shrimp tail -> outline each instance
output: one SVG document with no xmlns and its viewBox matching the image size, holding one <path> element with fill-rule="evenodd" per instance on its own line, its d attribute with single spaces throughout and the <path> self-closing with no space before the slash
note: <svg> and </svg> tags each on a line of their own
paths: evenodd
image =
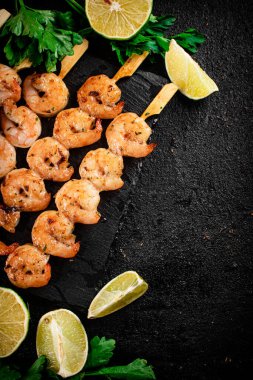
<svg viewBox="0 0 253 380">
<path fill-rule="evenodd" d="M 84 224 L 97 224 L 99 221 L 101 217 L 101 214 L 97 211 L 93 212 L 87 212 L 86 217 L 86 223 Z"/>
<path fill-rule="evenodd" d="M 152 143 L 152 144 L 147 145 L 147 155 L 153 152 L 154 148 L 155 149 L 157 145 L 156 143 Z"/>
<path fill-rule="evenodd" d="M 122 113 L 122 111 L 124 107 L 125 103 L 124 101 L 119 101 L 121 102 L 117 103 L 114 109 L 117 111 L 117 115 L 121 113 Z"/>
<path fill-rule="evenodd" d="M 21 88 L 19 83 L 17 79 L 15 78 L 13 78 L 13 83 L 11 99 L 12 99 L 14 103 L 19 101 L 21 97 Z M 10 88 L 8 87 L 7 87 L 8 89 Z"/>
<path fill-rule="evenodd" d="M 71 258 L 76 256 L 80 249 L 80 242 L 76 242 L 73 247 L 73 254 L 68 256 L 67 258 Z"/>
<path fill-rule="evenodd" d="M 4 243 L 0 242 L 1 243 L 0 246 L 0 256 L 3 256 L 8 255 L 12 253 L 17 249 L 19 245 L 18 243 L 14 243 L 9 246 L 6 246 Z"/>
<path fill-rule="evenodd" d="M 95 131 L 99 134 L 101 135 L 101 134 L 103 130 L 102 123 L 101 124 L 101 119 L 99 118 L 96 119 L 95 127 Z"/>
<path fill-rule="evenodd" d="M 113 119 L 119 115 L 120 114 L 121 114 L 125 103 L 124 101 L 120 101 L 120 102 L 112 106 L 113 105 L 107 106 L 105 106 L 105 109 L 106 111 L 103 110 L 100 114 L 99 112 L 100 117 L 104 119 Z"/>
<path fill-rule="evenodd" d="M 134 151 L 130 151 L 130 154 L 125 154 L 128 156 L 138 158 L 142 158 L 147 156 L 152 153 L 155 148 L 158 145 L 154 143 L 148 145 L 144 144 L 140 146 L 139 145 L 138 152 L 136 155 Z"/>
</svg>

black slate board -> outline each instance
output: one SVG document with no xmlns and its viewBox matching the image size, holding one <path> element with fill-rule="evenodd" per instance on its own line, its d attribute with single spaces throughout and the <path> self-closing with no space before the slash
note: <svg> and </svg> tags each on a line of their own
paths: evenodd
<svg viewBox="0 0 253 380">
<path fill-rule="evenodd" d="M 102 216 L 100 222 L 96 225 L 75 225 L 76 240 L 81 242 L 81 248 L 77 256 L 73 259 L 62 259 L 51 257 L 50 262 L 52 266 L 52 278 L 49 284 L 45 287 L 37 289 L 29 289 L 27 292 L 51 301 L 60 302 L 63 307 L 74 306 L 81 308 L 87 307 L 97 292 L 97 284 L 106 263 L 111 245 L 114 239 L 122 215 L 127 205 L 128 198 L 138 178 L 141 166 L 141 160 L 131 159 L 124 159 L 125 164 L 124 177 L 124 187 L 118 191 L 102 193 L 99 209 Z M 133 77 L 124 79 L 119 84 L 122 90 L 122 99 L 126 100 L 124 111 L 129 111 L 141 114 L 162 86 L 168 81 L 164 78 L 151 73 L 139 71 Z M 89 76 L 103 73 L 111 77 L 116 73 L 117 68 L 100 59 L 86 53 L 80 60 L 65 79 L 66 84 L 70 92 L 70 100 L 66 108 L 77 107 L 76 94 L 77 90 Z M 1 235 L 6 243 L 18 242 L 23 244 L 31 241 L 31 230 L 34 222 L 39 213 L 22 213 L 20 222 L 14 235 L 1 231 Z M 99 142 L 88 147 L 70 150 L 70 161 L 76 170 L 73 178 L 79 178 L 78 168 L 85 154 L 90 150 L 100 147 L 107 147 L 104 134 Z M 42 136 L 51 136 L 55 118 L 51 119 L 42 119 L 43 129 Z M 17 149 L 17 167 L 28 167 L 26 161 L 27 149 Z M 47 190 L 54 195 L 63 184 L 46 181 Z M 48 209 L 56 209 L 53 197 Z M 103 121 L 104 131 L 105 131 L 109 121 Z M 3 271 L 3 263 L 4 259 L 1 259 L 1 271 Z M 4 280 L 4 285 L 9 286 L 8 280 Z M 6 278 L 5 274 L 1 277 Z"/>
</svg>

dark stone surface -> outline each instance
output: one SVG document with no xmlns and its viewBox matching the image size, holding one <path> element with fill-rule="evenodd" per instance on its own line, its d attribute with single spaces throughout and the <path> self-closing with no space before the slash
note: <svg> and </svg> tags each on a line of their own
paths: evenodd
<svg viewBox="0 0 253 380">
<path fill-rule="evenodd" d="M 111 246 L 108 259 L 98 276 L 91 280 L 96 283 L 93 291 L 124 270 L 136 270 L 148 281 L 150 288 L 144 297 L 128 307 L 112 315 L 99 320 L 87 321 L 85 317 L 86 309 L 72 308 L 81 318 L 90 337 L 96 334 L 115 338 L 118 342 L 116 356 L 118 362 L 125 363 L 137 357 L 144 357 L 155 366 L 158 379 L 248 379 L 247 370 L 252 372 L 253 360 L 253 337 L 252 318 L 253 314 L 252 237 L 253 216 L 252 175 L 253 160 L 252 149 L 252 99 L 251 82 L 252 8 L 249 1 L 205 1 L 181 0 L 169 2 L 154 0 L 154 12 L 158 14 L 166 11 L 176 16 L 178 20 L 172 33 L 194 26 L 207 35 L 207 42 L 196 55 L 196 59 L 217 82 L 221 91 L 200 102 L 193 102 L 178 94 L 160 116 L 151 140 L 159 143 L 154 153 L 144 160 L 138 181 L 134 182 L 120 222 L 118 232 Z M 31 327 L 27 340 L 12 358 L 20 361 L 35 358 L 34 340 L 37 323 L 42 314 L 57 307 L 62 307 L 61 303 L 46 301 L 25 292 L 19 292 L 29 304 L 31 315 Z M 167 78 L 162 62 L 152 65 L 145 63 L 134 80 L 142 80 L 146 72 L 156 73 Z M 116 67 L 116 60 L 102 48 L 92 47 L 89 55 L 103 58 Z M 134 101 L 129 106 L 139 107 Z M 3 1 L 3 6 L 7 7 L 9 2 Z"/>
<path fill-rule="evenodd" d="M 77 236 L 77 241 L 81 241 L 81 248 L 75 259 L 68 260 L 51 257 L 52 277 L 48 286 L 37 289 L 30 289 L 25 292 L 53 301 L 61 302 L 62 307 L 70 307 L 74 306 L 82 310 L 88 307 L 102 283 L 99 279 L 103 276 L 105 265 L 123 213 L 128 204 L 129 195 L 134 189 L 142 167 L 142 161 L 128 158 L 124 160 L 125 164 L 123 177 L 125 186 L 119 191 L 100 193 L 101 201 L 99 205 L 99 211 L 102 215 L 99 224 L 86 226 L 77 224 L 74 231 Z M 130 80 L 126 79 L 121 81 L 122 98 L 126 100 L 124 110 L 141 114 L 162 86 L 166 83 L 166 79 L 153 73 L 140 71 Z M 70 75 L 66 77 L 65 81 L 70 93 L 70 100 L 66 108 L 77 107 L 76 92 L 90 75 L 96 75 L 102 72 L 111 77 L 116 73 L 117 69 L 105 61 L 87 53 L 82 58 L 73 69 Z M 21 244 L 30 243 L 32 226 L 40 212 L 34 213 L 21 213 L 21 219 L 14 235 L 5 231 L 3 233 L 5 242 L 9 244 L 17 241 Z M 104 133 L 102 139 L 97 143 L 84 148 L 70 150 L 70 161 L 76 170 L 73 178 L 79 178 L 79 166 L 84 156 L 89 150 L 107 146 Z M 50 181 L 46 181 L 47 190 L 52 194 L 52 199 L 48 209 L 56 209 L 54 196 L 64 183 L 54 183 Z M 41 136 L 51 136 L 54 124 L 55 118 L 42 119 L 43 132 Z M 17 149 L 17 168 L 28 167 L 26 161 L 27 149 Z M 3 286 L 9 286 L 9 281 L 3 270 L 3 264 L 1 268 Z M 103 120 L 104 132 L 109 122 Z M 5 257 L 1 257 L 1 264 L 5 261 Z"/>
</svg>

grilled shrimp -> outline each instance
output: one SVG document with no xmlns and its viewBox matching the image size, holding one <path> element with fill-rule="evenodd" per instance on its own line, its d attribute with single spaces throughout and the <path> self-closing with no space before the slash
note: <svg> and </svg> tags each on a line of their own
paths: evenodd
<svg viewBox="0 0 253 380">
<path fill-rule="evenodd" d="M 157 144 L 151 144 L 149 145 L 146 143 L 152 132 L 151 128 L 147 124 L 144 120 L 134 113 L 123 113 L 120 115 L 111 122 L 106 131 L 106 136 L 108 145 L 111 151 L 116 154 L 124 156 L 128 156 L 137 158 L 144 157 L 151 153 Z"/>
<path fill-rule="evenodd" d="M 69 155 L 69 151 L 58 141 L 51 137 L 46 137 L 36 141 L 29 150 L 27 154 L 27 161 L 30 168 L 34 171 L 38 173 L 41 178 L 48 180 L 56 181 L 61 182 L 68 181 L 74 173 L 74 168 L 68 163 Z"/>
<path fill-rule="evenodd" d="M 53 133 L 54 138 L 61 142 L 67 149 L 73 148 L 77 148 L 85 146 L 90 145 L 98 141 L 101 137 L 102 131 L 102 127 L 100 119 L 95 120 L 95 117 L 89 115 L 84 111 L 79 108 L 72 108 L 63 111 L 58 114 L 55 121 Z"/>
<path fill-rule="evenodd" d="M 114 79 L 110 79 L 108 76 L 101 74 L 102 75 L 93 76 L 87 79 L 85 83 L 81 87 L 78 91 L 77 95 L 79 106 L 86 112 L 90 115 L 103 119 L 112 119 L 121 113 L 124 106 L 124 101 L 117 103 L 120 99 L 121 95 L 121 91 L 117 85 Z"/>
<path fill-rule="evenodd" d="M 0 205 L 0 227 L 2 227 L 6 230 L 12 233 L 15 233 L 15 228 L 18 224 L 20 219 L 20 212 L 15 209 L 16 208 L 12 208 L 2 205 Z"/>
<path fill-rule="evenodd" d="M 98 150 L 89 151 L 82 161 L 82 162 L 79 168 L 79 172 L 82 179 L 90 180 L 96 188 L 100 191 L 116 190 L 122 187 L 124 183 L 121 177 L 124 166 L 122 156 L 116 155 L 109 150 L 102 148 L 96 149 Z"/>
<path fill-rule="evenodd" d="M 91 182 L 82 179 L 80 180 L 72 180 L 64 184 L 62 188 L 58 191 L 55 197 L 55 202 L 58 210 L 62 213 L 74 223 L 90 224 L 94 224 L 98 222 L 100 218 L 100 214 L 98 213 L 97 209 L 100 199 L 99 193 L 97 189 L 93 186 Z"/>
<path fill-rule="evenodd" d="M 21 80 L 16 71 L 6 65 L 0 64 L 0 106 L 2 106 L 7 99 L 11 99 L 15 102 L 19 101 L 21 97 L 21 90 L 20 83 L 21 85 Z"/>
<path fill-rule="evenodd" d="M 75 242 L 75 235 L 72 234 L 74 228 L 74 224 L 67 218 L 62 214 L 57 211 L 51 210 L 46 211 L 39 215 L 34 224 L 32 231 L 32 238 L 33 244 L 44 252 L 51 255 L 60 257 L 65 258 L 70 258 L 75 256 L 79 250 L 81 244 Z"/>
<path fill-rule="evenodd" d="M 13 146 L 23 148 L 27 148 L 31 146 L 35 140 L 37 140 L 41 133 L 41 123 L 39 117 L 32 111 L 28 108 L 24 106 L 17 107 L 15 103 L 11 100 L 7 100 L 4 104 L 4 113 L 2 113 L 1 121 L 1 125 L 6 138 Z"/>
<path fill-rule="evenodd" d="M 28 105 L 34 112 L 43 117 L 51 117 L 55 115 L 64 108 L 67 104 L 69 96 L 69 92 L 63 80 L 53 73 L 45 73 L 41 74 L 34 74 L 27 77 L 26 78 L 23 84 L 23 92 L 25 100 Z"/>
<path fill-rule="evenodd" d="M 9 246 L 5 245 L 4 243 L 0 241 L 0 256 L 8 255 L 16 250 L 19 245 L 18 243 L 14 243 Z"/>
<path fill-rule="evenodd" d="M 51 197 L 49 193 L 47 193 L 44 182 L 37 173 L 33 171 L 28 169 L 23 168 L 21 169 L 16 169 L 7 174 L 3 181 L 1 185 L 1 190 L 3 198 L 5 204 L 10 207 L 14 207 L 21 211 L 37 211 L 44 210 L 48 205 L 50 201 Z"/>
<path fill-rule="evenodd" d="M 9 143 L 7 139 L 0 134 L 0 178 L 3 177 L 9 172 L 15 168 L 16 164 L 16 151 L 14 147 Z"/>
<path fill-rule="evenodd" d="M 12 284 L 20 288 L 41 287 L 47 285 L 51 277 L 51 267 L 48 261 L 50 257 L 39 250 L 39 249 L 29 244 L 25 244 L 17 248 L 14 252 L 9 254 L 6 261 L 5 270 L 9 279 Z"/>
</svg>

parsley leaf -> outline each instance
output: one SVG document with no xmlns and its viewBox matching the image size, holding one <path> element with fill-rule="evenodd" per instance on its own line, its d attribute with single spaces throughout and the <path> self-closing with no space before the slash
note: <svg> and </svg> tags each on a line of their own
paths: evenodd
<svg viewBox="0 0 253 380">
<path fill-rule="evenodd" d="M 122 65 L 127 58 L 131 56 L 133 53 L 140 54 L 147 50 L 150 54 L 158 54 L 162 55 L 164 51 L 168 50 L 169 44 L 168 40 L 164 40 L 164 32 L 168 27 L 173 25 L 175 21 L 175 17 L 167 15 L 161 16 L 157 16 L 151 15 L 148 22 L 147 22 L 139 33 L 131 39 L 126 41 L 112 41 L 111 44 L 112 50 L 116 52 L 119 61 Z"/>
<path fill-rule="evenodd" d="M 193 53 L 197 51 L 197 46 L 205 41 L 205 37 L 194 29 L 189 29 L 184 32 L 172 37 L 166 37 L 165 31 L 175 23 L 175 17 L 169 15 L 157 16 L 151 15 L 148 22 L 136 36 L 129 40 L 125 41 L 112 41 L 111 44 L 112 49 L 116 54 L 120 63 L 123 64 L 127 58 L 131 56 L 134 53 L 141 54 L 145 51 L 149 52 L 151 61 L 154 61 L 153 55 L 159 55 L 164 56 L 165 52 L 169 50 L 169 43 L 172 38 L 176 39 L 179 44 L 188 51 Z"/>
<path fill-rule="evenodd" d="M 185 49 L 192 53 L 196 53 L 198 45 L 204 43 L 206 38 L 195 29 L 191 28 L 182 33 L 176 35 L 171 37 L 172 40 L 172 38 L 176 40 L 178 44 L 179 44 Z"/>
<path fill-rule="evenodd" d="M 10 368 L 10 366 L 6 365 L 0 359 L 0 379 L 3 380 L 16 380 L 21 379 L 21 374 L 14 368 Z"/>
<path fill-rule="evenodd" d="M 95 368 L 103 366 L 108 364 L 110 359 L 113 355 L 113 350 L 115 349 L 115 345 L 116 343 L 114 339 L 107 339 L 104 337 L 100 338 L 97 336 L 90 341 L 90 349 L 88 354 L 88 358 L 85 367 L 85 369 Z"/>
<path fill-rule="evenodd" d="M 74 27 L 74 21 L 71 12 L 63 12 L 47 10 L 36 10 L 29 7 L 25 6 L 23 0 L 18 0 L 19 4 L 19 10 L 17 15 L 11 17 L 5 24 L 0 36 L 2 38 L 9 37 L 4 48 L 5 55 L 11 67 L 17 65 L 24 59 L 27 58 L 32 62 L 34 68 L 44 62 L 47 71 L 56 71 L 56 67 L 57 61 L 61 61 L 65 56 L 74 54 L 73 47 L 77 44 L 81 44 L 83 40 L 80 34 L 73 31 Z"/>
<path fill-rule="evenodd" d="M 131 380 L 155 380 L 156 378 L 151 366 L 148 366 L 146 360 L 141 359 L 137 359 L 129 364 L 125 366 L 119 366 L 103 368 L 97 371 L 91 372 L 85 372 L 85 377 L 96 376 L 107 376 L 110 378 L 122 379 Z"/>
<path fill-rule="evenodd" d="M 23 379 L 21 380 L 43 380 L 43 371 L 45 370 L 47 362 L 47 360 L 45 356 L 40 356 L 33 364 L 28 370 L 25 376 L 21 378 Z"/>
</svg>

